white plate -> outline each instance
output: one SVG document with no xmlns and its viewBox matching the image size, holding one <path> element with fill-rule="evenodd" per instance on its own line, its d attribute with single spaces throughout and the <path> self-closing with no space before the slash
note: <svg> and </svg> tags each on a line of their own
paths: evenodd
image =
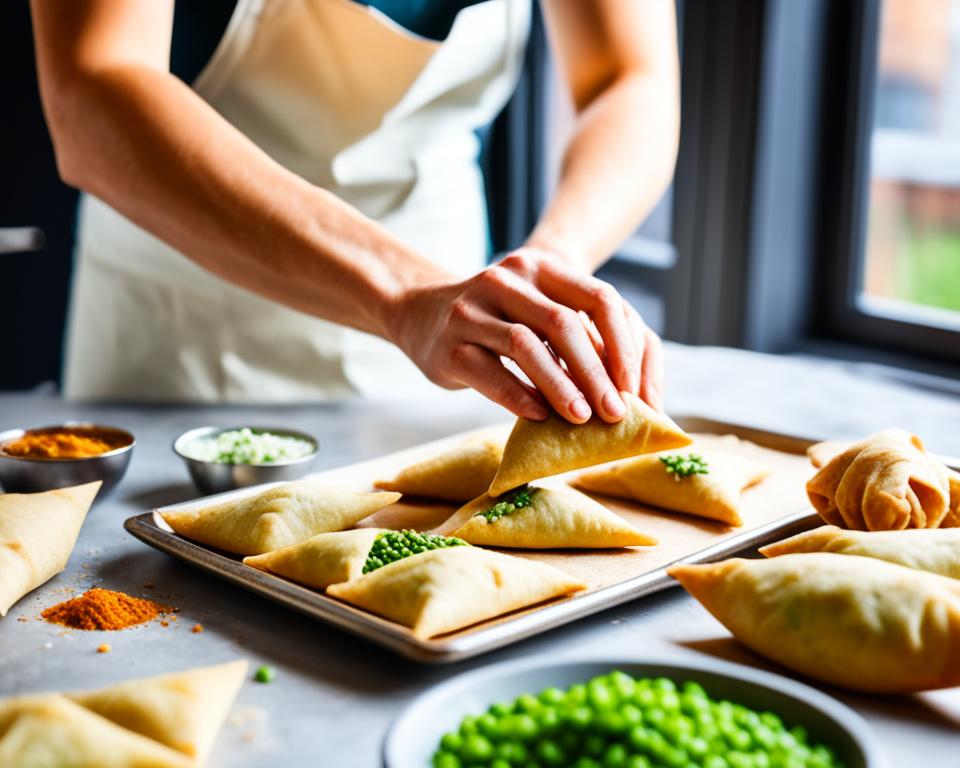
<svg viewBox="0 0 960 768">
<path fill-rule="evenodd" d="M 740 665 L 708 659 L 694 661 L 631 657 L 546 660 L 530 659 L 494 665 L 456 677 L 418 696 L 391 727 L 384 741 L 383 757 L 386 768 L 430 768 L 432 756 L 443 733 L 457 729 L 464 715 L 482 713 L 494 702 L 510 700 L 526 692 L 535 694 L 550 686 L 565 688 L 616 669 L 637 677 L 668 677 L 679 683 L 690 680 L 700 683 L 712 698 L 729 700 L 757 710 L 768 710 L 778 714 L 789 727 L 804 726 L 814 743 L 822 743 L 834 749 L 846 768 L 881 768 L 879 746 L 866 722 L 846 706 L 817 690 L 784 677 Z"/>
</svg>

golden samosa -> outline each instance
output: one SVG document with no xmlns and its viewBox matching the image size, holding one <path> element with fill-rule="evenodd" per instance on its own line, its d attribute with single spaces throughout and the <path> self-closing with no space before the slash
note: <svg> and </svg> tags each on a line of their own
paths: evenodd
<svg viewBox="0 0 960 768">
<path fill-rule="evenodd" d="M 621 392 L 627 411 L 622 421 L 612 424 L 606 423 L 595 414 L 585 424 L 573 425 L 554 412 L 543 422 L 518 419 L 507 441 L 502 461 L 488 491 L 491 496 L 496 496 L 532 481 L 572 470 L 646 453 L 687 446 L 692 442 L 691 438 L 664 414 L 652 408 L 635 395 Z"/>
<path fill-rule="evenodd" d="M 374 485 L 382 490 L 399 492 L 406 496 L 415 496 L 464 503 L 486 492 L 496 473 L 503 455 L 505 436 L 500 429 L 489 429 L 468 437 L 451 449 L 402 469 L 393 479 L 378 481 Z"/>
<path fill-rule="evenodd" d="M 734 526 L 743 525 L 739 509 L 741 491 L 765 479 L 771 473 L 768 468 L 752 460 L 731 454 L 708 452 L 661 452 L 635 458 L 586 472 L 574 480 L 574 485 L 586 491 L 608 495 L 722 522 Z"/>
<path fill-rule="evenodd" d="M 834 526 L 822 526 L 761 548 L 760 553 L 767 557 L 776 557 L 788 554 L 822 552 L 869 557 L 949 577 L 960 579 L 960 528 L 938 529 L 911 529 L 896 531 L 859 531 L 842 529 Z"/>
<path fill-rule="evenodd" d="M 508 548 L 539 549 L 568 548 L 605 548 L 655 545 L 656 540 L 642 533 L 622 518 L 587 496 L 574 490 L 526 486 L 497 499 L 485 494 L 466 505 L 453 516 L 460 524 L 451 534 L 472 544 Z"/>
<path fill-rule="evenodd" d="M 390 492 L 360 493 L 306 480 L 279 485 L 254 496 L 198 508 L 165 511 L 160 515 L 175 532 L 194 541 L 240 555 L 256 555 L 289 546 L 321 533 L 344 530 L 371 514 L 397 501 L 402 495 Z"/>
<path fill-rule="evenodd" d="M 733 559 L 714 564 L 673 566 L 667 570 L 742 643 L 759 653 L 799 673 L 852 690 L 876 693 L 902 693 L 960 686 L 960 581 L 872 558 L 826 553 L 786 555 L 766 560 Z"/>
<path fill-rule="evenodd" d="M 871 436 L 849 447 L 827 460 L 826 452 L 814 445 L 809 452 L 815 463 L 822 463 L 822 469 L 806 483 L 807 493 L 811 503 L 824 521 L 835 526 L 857 530 L 879 531 L 912 528 L 936 528 L 942 525 L 956 526 L 959 511 L 951 509 L 951 473 L 941 462 L 926 453 L 922 441 L 917 437 L 901 430 L 888 430 Z M 832 451 L 836 444 L 827 444 Z"/>
<path fill-rule="evenodd" d="M 0 495 L 0 617 L 5 616 L 10 607 L 24 595 L 44 583 L 63 570 L 72 552 L 85 517 L 101 485 L 100 480 L 87 484 L 39 493 Z"/>
<path fill-rule="evenodd" d="M 426 552 L 391 563 L 350 581 L 329 586 L 328 594 L 410 628 L 416 637 L 423 639 L 458 630 L 500 615 L 572 593 L 585 588 L 584 583 L 551 566 L 469 546 L 456 546 Z"/>
</svg>

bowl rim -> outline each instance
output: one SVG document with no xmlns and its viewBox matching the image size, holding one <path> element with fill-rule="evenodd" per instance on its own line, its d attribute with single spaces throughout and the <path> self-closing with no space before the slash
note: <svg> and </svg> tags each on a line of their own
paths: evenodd
<svg viewBox="0 0 960 768">
<path fill-rule="evenodd" d="M 316 458 L 320 451 L 321 445 L 319 440 L 311 434 L 300 430 L 283 427 L 267 427 L 256 425 L 222 426 L 207 425 L 189 429 L 183 432 L 174 439 L 171 445 L 173 452 L 185 461 L 207 466 L 264 468 L 290 466 L 308 462 Z M 314 447 L 311 452 L 295 459 L 257 464 L 240 462 L 232 463 L 209 461 L 192 456 L 184 452 L 185 446 L 194 440 L 204 437 L 216 436 L 225 432 L 241 430 L 246 428 L 259 433 L 268 433 L 283 437 L 293 437 L 310 443 Z"/>
<path fill-rule="evenodd" d="M 450 692 L 463 692 L 490 679 L 510 676 L 534 670 L 596 664 L 610 670 L 621 669 L 628 665 L 661 666 L 665 668 L 664 677 L 687 672 L 695 679 L 697 674 L 711 674 L 729 678 L 787 695 L 817 710 L 847 733 L 863 754 L 867 768 L 879 768 L 885 765 L 879 743 L 870 725 L 851 707 L 826 693 L 800 681 L 779 674 L 743 664 L 710 657 L 690 658 L 666 653 L 634 654 L 586 654 L 575 652 L 555 655 L 551 658 L 527 657 L 480 667 L 449 678 L 421 692 L 409 701 L 388 727 L 381 744 L 380 757 L 383 768 L 404 768 L 405 763 L 396 761 L 399 747 L 396 743 L 398 736 L 419 709 L 433 699 L 444 697 Z"/>
<path fill-rule="evenodd" d="M 58 424 L 23 428 L 12 428 L 0 431 L 0 459 L 50 464 L 94 461 L 123 454 L 132 451 L 136 444 L 136 439 L 133 433 L 123 428 L 103 423 L 86 421 L 70 420 Z M 78 429 L 78 428 L 108 431 L 121 434 L 129 442 L 116 448 L 93 456 L 77 457 L 52 457 L 18 456 L 6 453 L 2 447 L 14 439 L 30 433 L 61 430 Z"/>
</svg>

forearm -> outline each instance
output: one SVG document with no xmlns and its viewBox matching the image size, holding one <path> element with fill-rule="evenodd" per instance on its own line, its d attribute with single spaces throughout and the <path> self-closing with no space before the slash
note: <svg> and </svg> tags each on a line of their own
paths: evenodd
<svg viewBox="0 0 960 768">
<path fill-rule="evenodd" d="M 97 71 L 50 95 L 47 106 L 64 179 L 94 194 L 207 269 L 236 284 L 304 312 L 389 338 L 393 324 L 391 312 L 406 288 L 448 277 L 430 262 L 416 254 L 378 225 L 329 193 L 310 184 L 272 160 L 183 84 L 168 73 L 137 65 L 126 65 Z"/>
<path fill-rule="evenodd" d="M 593 272 L 640 223 L 664 192 L 672 176 L 676 157 L 679 127 L 679 109 L 673 80 L 655 74 L 628 73 L 615 80 L 580 113 L 575 130 L 565 153 L 559 184 L 529 241 L 529 245 L 553 252 L 578 266 Z"/>
</svg>

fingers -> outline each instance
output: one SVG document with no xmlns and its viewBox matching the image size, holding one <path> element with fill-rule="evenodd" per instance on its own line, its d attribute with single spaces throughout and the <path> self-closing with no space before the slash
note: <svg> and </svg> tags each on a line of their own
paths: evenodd
<svg viewBox="0 0 960 768">
<path fill-rule="evenodd" d="M 460 343 L 451 354 L 455 378 L 462 383 L 475 389 L 489 399 L 505 407 L 517 416 L 540 422 L 548 417 L 548 412 L 545 407 L 525 385 L 505 368 L 496 355 L 478 345 L 470 343 Z"/>
<path fill-rule="evenodd" d="M 662 343 L 658 336 L 648 328 L 639 315 L 632 307 L 624 303 L 625 313 L 636 337 L 643 342 L 641 377 L 639 392 L 640 397 L 652 407 L 661 410 L 664 373 L 664 359 Z"/>
</svg>

